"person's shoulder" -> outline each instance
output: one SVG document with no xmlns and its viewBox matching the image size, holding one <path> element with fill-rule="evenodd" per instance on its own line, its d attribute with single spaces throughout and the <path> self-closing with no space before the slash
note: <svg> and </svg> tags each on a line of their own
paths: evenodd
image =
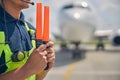
<svg viewBox="0 0 120 80">
<path fill-rule="evenodd" d="M 28 27 L 31 29 L 35 30 L 35 27 L 29 22 L 27 22 Z"/>
</svg>

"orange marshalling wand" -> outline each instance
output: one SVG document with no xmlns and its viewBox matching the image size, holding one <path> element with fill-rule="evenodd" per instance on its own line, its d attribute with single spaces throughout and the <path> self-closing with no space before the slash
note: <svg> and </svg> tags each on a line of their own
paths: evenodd
<svg viewBox="0 0 120 80">
<path fill-rule="evenodd" d="M 36 9 L 36 48 L 40 47 L 38 46 L 42 44 L 42 36 L 43 38 L 42 33 L 42 3 L 37 3 L 36 6 L 37 4 Z"/>
<path fill-rule="evenodd" d="M 37 6 L 36 11 L 37 9 L 36 18 L 36 39 L 42 39 L 42 3 L 37 3 Z"/>
<path fill-rule="evenodd" d="M 43 36 L 43 40 L 45 43 L 49 41 L 49 6 L 44 6 L 44 25 Z"/>
<path fill-rule="evenodd" d="M 44 6 L 44 23 L 43 36 L 43 43 L 46 44 L 49 40 L 49 6 Z M 47 65 L 45 69 L 46 70 L 50 69 L 49 68 L 48 64 L 49 66 L 49 63 L 47 63 Z M 49 46 L 48 45 L 48 47 L 49 47 Z"/>
<path fill-rule="evenodd" d="M 49 40 L 49 28 L 50 30 L 49 25 L 49 6 L 44 6 L 44 24 L 43 35 L 42 32 L 42 3 L 37 3 L 37 7 L 36 11 L 37 9 L 36 14 L 36 48 L 37 48 L 42 44 L 46 44 Z M 48 67 L 49 62 L 46 67 L 45 70 L 48 70 L 49 66 Z M 46 47 L 49 48 L 49 47 L 50 46 Z"/>
</svg>

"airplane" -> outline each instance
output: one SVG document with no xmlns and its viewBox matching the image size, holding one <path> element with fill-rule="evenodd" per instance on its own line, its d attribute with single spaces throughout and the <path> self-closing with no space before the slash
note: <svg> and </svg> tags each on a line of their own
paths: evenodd
<svg viewBox="0 0 120 80">
<path fill-rule="evenodd" d="M 93 8 L 90 6 L 88 2 L 84 1 L 72 1 L 74 2 L 70 2 L 64 5 L 62 5 L 64 6 L 60 9 L 58 18 L 59 26 L 60 33 L 58 36 L 58 34 L 56 35 L 54 34 L 55 37 L 60 39 L 62 43 L 61 42 L 61 47 L 62 49 L 67 48 L 67 44 L 64 43 L 67 41 L 71 42 L 70 43 L 75 45 L 75 49 L 73 51 L 73 58 L 74 58 L 79 55 L 77 54 L 82 52 L 82 50 L 79 50 L 79 47 L 81 43 L 85 43 L 88 42 L 94 38 L 94 33 L 96 29 L 96 26 L 97 28 L 99 23 L 98 21 L 98 17 L 95 13 Z"/>
<path fill-rule="evenodd" d="M 107 39 L 111 45 L 117 47 L 115 46 L 120 46 L 120 30 L 118 27 L 117 29 L 113 29 L 101 30 L 96 30 L 95 32 L 95 36 L 98 40 L 99 38 L 99 41 L 96 48 L 98 50 L 101 48 L 103 51 L 105 49 L 105 45 L 103 41 L 103 40 Z"/>
</svg>

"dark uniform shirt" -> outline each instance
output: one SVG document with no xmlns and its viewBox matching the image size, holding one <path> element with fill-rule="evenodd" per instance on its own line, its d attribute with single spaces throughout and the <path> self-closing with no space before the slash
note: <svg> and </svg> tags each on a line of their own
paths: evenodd
<svg viewBox="0 0 120 80">
<path fill-rule="evenodd" d="M 30 36 L 24 24 L 25 21 L 23 13 L 21 12 L 20 18 L 19 20 L 14 18 L 8 13 L 0 6 L 0 31 L 4 31 L 5 32 L 6 42 L 8 43 L 10 47 L 12 52 L 19 51 L 29 51 L 32 47 L 31 41 L 30 40 Z M 28 23 L 28 26 L 33 29 L 35 29 L 32 25 Z"/>
</svg>

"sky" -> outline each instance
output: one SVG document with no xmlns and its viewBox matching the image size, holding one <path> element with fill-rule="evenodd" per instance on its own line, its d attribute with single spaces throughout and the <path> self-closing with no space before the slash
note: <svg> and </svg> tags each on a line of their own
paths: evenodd
<svg viewBox="0 0 120 80">
<path fill-rule="evenodd" d="M 92 8 L 94 8 L 95 11 L 97 16 L 98 16 L 100 24 L 98 25 L 100 26 L 96 28 L 99 30 L 113 29 L 120 28 L 120 7 L 119 3 L 120 5 L 120 0 L 83 0 L 89 2 L 89 4 L 90 4 Z M 62 5 L 66 4 L 72 1 L 78 1 L 76 0 L 34 0 L 35 4 L 37 2 L 42 2 L 44 7 L 46 5 L 50 6 L 50 26 L 52 27 L 53 31 L 58 32 L 57 28 L 58 26 L 58 22 L 57 18 L 58 16 L 58 12 Z M 31 6 L 29 9 L 25 10 L 24 9 L 25 16 L 26 14 L 27 19 L 33 18 L 32 23 L 35 27 L 36 22 L 35 19 L 36 16 L 35 13 L 36 15 L 35 10 L 35 6 Z"/>
<path fill-rule="evenodd" d="M 100 29 L 106 29 L 111 28 L 109 29 L 114 28 L 120 28 L 120 7 L 119 3 L 120 5 L 120 0 L 89 0 L 94 6 L 97 13 L 100 18 L 102 23 L 100 27 L 102 28 Z M 102 26 L 104 27 L 101 27 Z"/>
</svg>

